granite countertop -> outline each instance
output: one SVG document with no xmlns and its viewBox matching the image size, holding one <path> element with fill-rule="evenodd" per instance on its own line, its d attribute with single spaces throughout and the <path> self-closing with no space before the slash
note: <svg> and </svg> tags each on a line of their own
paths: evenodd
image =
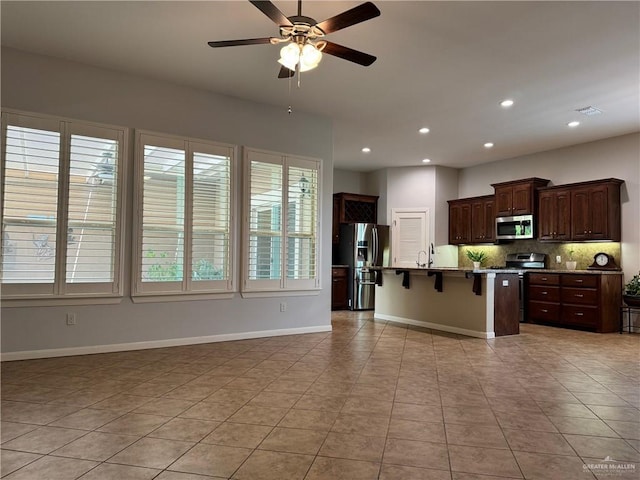
<svg viewBox="0 0 640 480">
<path fill-rule="evenodd" d="M 608 275 L 622 275 L 624 272 L 617 270 L 612 271 L 610 270 L 578 270 L 556 269 L 506 269 L 497 269 L 485 268 L 473 271 L 477 272 L 490 273 L 542 273 L 565 274 L 580 274 L 599 275 L 603 274 Z"/>
<path fill-rule="evenodd" d="M 384 270 L 393 271 L 398 270 L 414 272 L 460 272 L 489 273 L 484 270 L 473 270 L 473 268 L 449 267 L 433 267 L 429 268 L 425 267 L 384 267 L 374 266 L 368 268 L 371 270 Z"/>
<path fill-rule="evenodd" d="M 467 267 L 437 267 L 433 268 L 419 267 L 376 267 L 369 267 L 370 270 L 400 270 L 414 272 L 452 272 L 475 273 L 495 273 L 510 274 L 533 273 L 574 274 L 603 275 L 622 275 L 623 271 L 597 270 L 577 270 L 555 269 L 533 269 L 503 268 L 497 269 L 485 268 L 475 269 Z"/>
</svg>

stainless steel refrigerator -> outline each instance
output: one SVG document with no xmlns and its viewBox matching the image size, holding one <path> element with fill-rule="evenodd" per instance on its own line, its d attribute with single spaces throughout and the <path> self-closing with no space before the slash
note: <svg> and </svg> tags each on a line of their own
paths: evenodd
<svg viewBox="0 0 640 480">
<path fill-rule="evenodd" d="M 340 238 L 338 252 L 338 263 L 349 266 L 348 299 L 350 310 L 369 310 L 374 308 L 375 294 L 375 270 L 371 270 L 370 267 L 377 266 L 390 266 L 389 226 L 364 223 L 355 223 L 351 224 L 342 224 L 340 228 Z"/>
</svg>

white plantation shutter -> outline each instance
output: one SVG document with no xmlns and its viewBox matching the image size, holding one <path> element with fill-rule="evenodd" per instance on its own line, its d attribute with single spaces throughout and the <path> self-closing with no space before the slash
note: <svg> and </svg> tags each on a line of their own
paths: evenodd
<svg viewBox="0 0 640 480">
<path fill-rule="evenodd" d="M 419 252 L 421 252 L 420 259 L 421 263 L 428 263 L 427 245 L 429 236 L 428 233 L 428 209 L 393 209 L 392 216 L 392 253 L 394 261 L 392 266 L 403 267 L 416 267 Z"/>
<path fill-rule="evenodd" d="M 118 185 L 115 180 L 119 175 L 119 166 L 115 160 L 120 156 L 118 140 L 81 135 L 72 134 L 70 141 L 69 195 L 67 205 L 66 245 L 67 249 L 66 264 L 66 280 L 67 284 L 86 283 L 113 282 L 116 278 L 118 217 Z"/>
<path fill-rule="evenodd" d="M 248 227 L 249 231 L 247 264 L 248 272 L 248 280 L 258 287 L 279 286 L 282 275 L 281 269 L 282 261 L 282 217 L 283 195 L 282 189 L 283 169 L 281 157 L 263 153 L 252 152 L 249 163 L 248 181 L 249 200 Z"/>
<path fill-rule="evenodd" d="M 200 144 L 192 144 L 193 166 L 192 240 L 191 261 L 192 290 L 211 289 L 221 289 L 228 290 L 232 288 L 231 252 L 232 230 L 232 167 L 233 151 L 231 147 L 222 147 Z"/>
<path fill-rule="evenodd" d="M 315 286 L 317 267 L 318 194 L 318 166 L 316 162 L 308 162 L 308 167 L 303 162 L 299 165 L 288 165 L 288 185 L 287 192 L 288 204 L 286 237 L 287 247 L 286 252 L 287 284 L 292 284 L 291 280 L 307 280 L 310 287 Z"/>
<path fill-rule="evenodd" d="M 231 237 L 232 213 L 232 175 L 233 147 L 229 146 L 139 132 L 137 142 L 138 155 L 141 159 L 136 183 L 139 187 L 138 209 L 142 222 L 138 230 L 138 265 L 136 269 L 135 294 L 174 293 L 212 293 L 232 290 Z"/>
<path fill-rule="evenodd" d="M 141 281 L 151 283 L 172 282 L 175 284 L 157 290 L 166 289 L 182 290 L 184 264 L 185 176 L 185 150 L 159 146 L 155 143 L 144 143 L 142 203 L 142 262 Z"/>
<path fill-rule="evenodd" d="M 61 134 L 56 131 L 35 129 L 7 124 L 6 135 L 4 180 L 3 184 L 4 198 L 2 244 L 3 248 L 2 284 L 48 284 L 48 287 L 40 288 L 40 292 L 53 294 L 56 268 L 56 247 L 58 187 L 61 145 Z"/>
<path fill-rule="evenodd" d="M 120 189 L 121 181 L 120 169 L 124 150 L 124 129 L 64 121 L 55 118 L 7 112 L 3 114 L 3 209 L 2 275 L 3 293 L 7 298 L 38 296 L 50 297 L 105 295 L 121 294 L 120 272 L 122 204 Z"/>
<path fill-rule="evenodd" d="M 245 254 L 246 258 L 243 291 L 259 291 L 300 290 L 318 288 L 318 233 L 319 162 L 265 152 L 246 149 L 245 153 L 246 181 L 245 214 Z"/>
</svg>

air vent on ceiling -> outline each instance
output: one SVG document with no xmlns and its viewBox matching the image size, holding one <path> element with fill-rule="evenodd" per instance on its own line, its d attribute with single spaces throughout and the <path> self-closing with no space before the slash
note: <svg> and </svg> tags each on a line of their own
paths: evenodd
<svg viewBox="0 0 640 480">
<path fill-rule="evenodd" d="M 597 115 L 602 113 L 602 111 L 596 108 L 591 106 L 587 106 L 579 109 L 574 110 L 577 112 L 588 116 Z"/>
</svg>

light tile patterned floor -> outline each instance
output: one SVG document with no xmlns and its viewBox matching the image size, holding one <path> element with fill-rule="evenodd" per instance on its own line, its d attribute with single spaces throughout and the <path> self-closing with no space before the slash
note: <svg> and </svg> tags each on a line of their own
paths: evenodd
<svg viewBox="0 0 640 480">
<path fill-rule="evenodd" d="M 640 478 L 640 335 L 598 334 L 525 324 L 520 335 L 488 341 L 372 320 L 372 313 L 337 312 L 333 314 L 333 332 L 96 355 L 2 363 L 2 477 L 11 480 L 147 480 L 210 480 L 216 478 L 247 480 L 388 480 L 595 479 L 620 480 Z"/>
</svg>

